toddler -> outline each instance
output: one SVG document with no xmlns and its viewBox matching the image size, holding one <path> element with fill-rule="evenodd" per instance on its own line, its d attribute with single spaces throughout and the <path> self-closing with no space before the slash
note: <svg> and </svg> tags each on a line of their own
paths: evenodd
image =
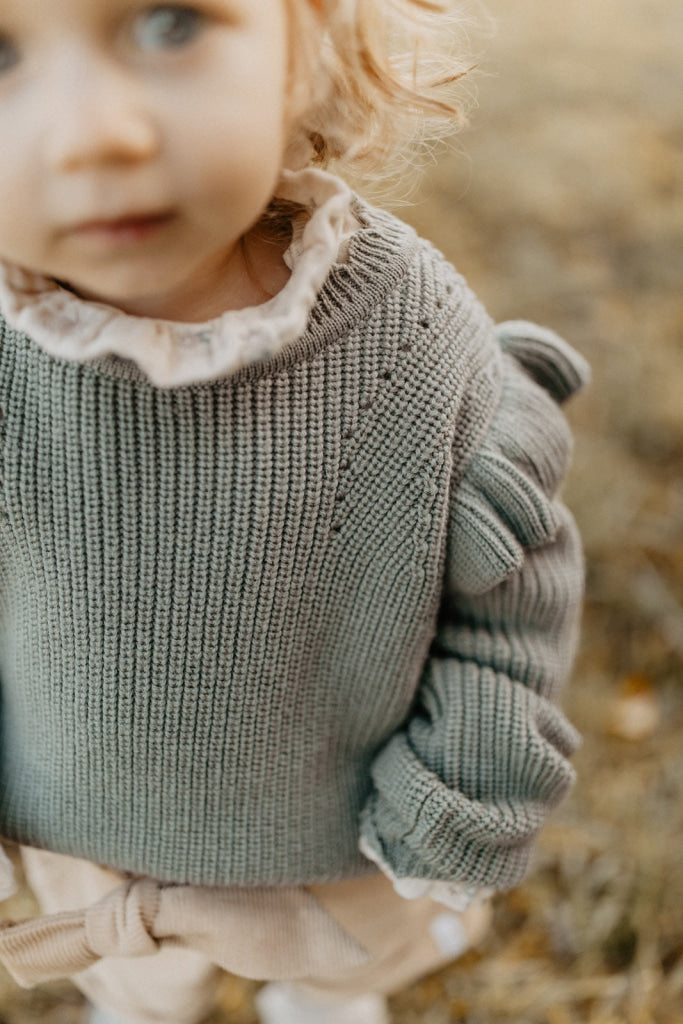
<svg viewBox="0 0 683 1024">
<path fill-rule="evenodd" d="M 379 1024 L 387 1020 L 386 995 L 459 955 L 485 929 L 488 894 L 517 884 L 527 867 L 533 837 L 571 782 L 575 732 L 554 704 L 574 652 L 582 584 L 581 554 L 572 520 L 557 497 L 571 447 L 560 405 L 587 376 L 584 361 L 552 333 L 519 320 L 495 327 L 452 267 L 403 223 L 359 199 L 327 166 L 364 174 L 385 168 L 393 150 L 408 161 L 433 118 L 456 113 L 442 89 L 461 69 L 439 70 L 423 59 L 425 32 L 446 39 L 454 12 L 425 0 L 59 0 L 3 0 L 0 4 L 0 470 L 0 835 L 20 850 L 44 916 L 3 926 L 0 958 L 23 986 L 69 975 L 88 997 L 92 1024 L 196 1024 L 211 1007 L 221 969 L 266 982 L 257 999 L 266 1024 Z M 10 862 L 2 858 L 3 895 L 12 889 Z"/>
</svg>

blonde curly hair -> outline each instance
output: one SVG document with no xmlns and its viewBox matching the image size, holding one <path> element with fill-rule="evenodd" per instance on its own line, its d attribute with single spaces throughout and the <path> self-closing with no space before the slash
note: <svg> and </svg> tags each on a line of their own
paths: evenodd
<svg viewBox="0 0 683 1024">
<path fill-rule="evenodd" d="M 333 165 L 340 173 L 372 183 L 406 171 L 433 141 L 452 133 L 465 119 L 463 95 L 454 95 L 452 87 L 471 68 L 463 58 L 464 5 L 456 0 L 286 0 L 290 12 L 291 44 L 290 80 L 293 104 L 297 113 L 288 159 L 290 165 Z"/>
</svg>

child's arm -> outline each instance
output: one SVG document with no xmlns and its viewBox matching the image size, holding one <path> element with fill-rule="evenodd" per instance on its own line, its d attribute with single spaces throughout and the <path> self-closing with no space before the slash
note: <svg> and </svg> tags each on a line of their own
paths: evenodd
<svg viewBox="0 0 683 1024">
<path fill-rule="evenodd" d="M 499 327 L 504 366 L 503 395 L 488 434 L 452 498 L 443 606 L 437 636 L 423 678 L 414 714 L 377 755 L 372 772 L 375 787 L 362 818 L 362 848 L 396 877 L 456 882 L 464 892 L 485 888 L 505 889 L 517 883 L 527 869 L 533 840 L 549 812 L 569 788 L 574 776 L 568 760 L 579 738 L 553 702 L 569 672 L 575 648 L 583 582 L 582 554 L 573 521 L 557 496 L 570 457 L 570 434 L 558 404 L 580 387 L 589 374 L 585 362 L 555 335 L 522 322 Z"/>
</svg>

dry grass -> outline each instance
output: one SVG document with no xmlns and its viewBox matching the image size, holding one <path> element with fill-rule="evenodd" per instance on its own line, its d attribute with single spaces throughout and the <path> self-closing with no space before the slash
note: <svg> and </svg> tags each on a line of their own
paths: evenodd
<svg viewBox="0 0 683 1024">
<path fill-rule="evenodd" d="M 594 365 L 594 388 L 572 408 L 578 451 L 568 491 L 586 540 L 589 580 L 583 647 L 567 708 L 586 739 L 576 761 L 580 779 L 574 796 L 552 820 L 539 845 L 536 869 L 526 884 L 497 903 L 495 930 L 481 951 L 395 997 L 395 1024 L 681 1024 L 683 1020 L 683 742 L 683 200 L 680 40 L 683 36 L 683 5 L 677 0 L 491 0 L 489 7 L 500 20 L 499 36 L 488 44 L 487 66 L 497 75 L 480 80 L 481 110 L 461 146 L 466 153 L 442 160 L 430 176 L 425 203 L 406 213 L 457 263 L 498 318 L 523 316 L 551 324 L 586 353 Z M 0 1024 L 77 1024 L 79 999 L 67 983 L 23 994 L 4 980 L 0 986 Z M 226 977 L 222 1003 L 211 1024 L 253 1024 L 252 986 Z"/>
</svg>

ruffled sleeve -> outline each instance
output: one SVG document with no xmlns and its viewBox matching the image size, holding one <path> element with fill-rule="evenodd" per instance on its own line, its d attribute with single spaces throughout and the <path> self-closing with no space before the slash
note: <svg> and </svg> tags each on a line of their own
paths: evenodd
<svg viewBox="0 0 683 1024">
<path fill-rule="evenodd" d="M 573 519 L 557 496 L 570 459 L 571 436 L 559 406 L 589 378 L 586 362 L 553 333 L 524 322 L 510 322 L 497 328 L 503 368 L 502 395 L 488 432 L 454 490 L 450 510 L 444 591 L 438 629 L 412 716 L 381 750 L 372 765 L 374 789 L 362 815 L 362 847 L 394 877 L 456 882 L 468 888 L 508 888 L 519 881 L 528 866 L 533 840 L 549 813 L 571 786 L 574 774 L 568 760 L 579 739 L 555 703 L 575 653 L 583 585 L 583 559 Z"/>
</svg>

